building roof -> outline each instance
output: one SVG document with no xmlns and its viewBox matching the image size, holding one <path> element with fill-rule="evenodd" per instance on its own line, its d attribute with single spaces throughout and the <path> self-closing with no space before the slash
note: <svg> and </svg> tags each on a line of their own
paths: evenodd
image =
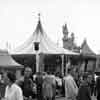
<svg viewBox="0 0 100 100">
<path fill-rule="evenodd" d="M 76 55 L 79 53 L 75 53 L 69 50 L 66 50 L 63 48 L 58 47 L 55 43 L 53 43 L 44 31 L 42 26 L 40 18 L 39 17 L 38 23 L 35 30 L 28 40 L 25 41 L 27 42 L 25 42 L 21 45 L 11 52 L 11 54 L 36 54 L 36 51 L 34 49 L 34 44 L 35 42 L 39 42 L 39 52 L 38 50 L 39 53 L 48 54 L 65 54 L 72 55 Z"/>
<path fill-rule="evenodd" d="M 86 41 L 85 39 L 81 47 L 81 54 L 87 56 L 96 56 L 96 55 L 91 49 L 87 43 L 87 39 Z"/>
<path fill-rule="evenodd" d="M 23 66 L 16 62 L 6 50 L 0 50 L 0 68 L 9 68 L 7 69 L 12 68 L 23 68 Z"/>
</svg>

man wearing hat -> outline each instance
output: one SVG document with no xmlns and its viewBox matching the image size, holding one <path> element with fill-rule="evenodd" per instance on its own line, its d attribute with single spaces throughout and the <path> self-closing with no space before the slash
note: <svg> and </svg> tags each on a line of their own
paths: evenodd
<svg viewBox="0 0 100 100">
<path fill-rule="evenodd" d="M 65 94 L 66 100 L 76 100 L 77 92 L 78 92 L 78 88 L 76 84 L 72 75 L 72 68 L 69 66 L 67 66 L 67 70 L 65 78 L 64 77 L 65 83 Z"/>
</svg>

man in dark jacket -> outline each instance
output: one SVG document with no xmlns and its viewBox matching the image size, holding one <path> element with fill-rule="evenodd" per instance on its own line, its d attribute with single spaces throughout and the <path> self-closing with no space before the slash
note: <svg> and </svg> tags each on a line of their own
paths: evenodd
<svg viewBox="0 0 100 100">
<path fill-rule="evenodd" d="M 89 87 L 87 80 L 87 75 L 85 73 L 83 76 L 83 80 L 79 88 L 77 99 L 78 100 L 91 100 L 90 88 Z"/>
<path fill-rule="evenodd" d="M 43 78 L 43 76 L 41 72 L 38 72 L 36 78 L 37 91 L 37 100 L 43 100 L 42 91 Z"/>
<path fill-rule="evenodd" d="M 22 88 L 23 90 L 23 94 L 25 98 L 33 97 L 32 98 L 34 97 L 33 91 L 33 88 L 34 84 L 32 78 L 31 80 L 31 75 L 32 71 L 30 67 L 26 67 L 24 73 L 24 79 Z"/>
<path fill-rule="evenodd" d="M 91 95 L 92 97 L 95 93 L 94 94 L 95 90 L 94 92 L 95 86 L 95 80 L 93 74 L 92 76 L 91 79 L 92 77 L 90 85 L 91 91 Z"/>
<path fill-rule="evenodd" d="M 100 76 L 98 76 L 96 82 L 96 90 L 97 100 L 100 100 Z"/>
</svg>

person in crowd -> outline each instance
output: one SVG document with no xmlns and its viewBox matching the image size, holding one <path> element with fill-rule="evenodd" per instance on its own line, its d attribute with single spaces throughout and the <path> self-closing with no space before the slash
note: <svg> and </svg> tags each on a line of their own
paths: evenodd
<svg viewBox="0 0 100 100">
<path fill-rule="evenodd" d="M 83 76 L 81 74 L 79 77 L 78 83 L 78 87 L 79 87 L 83 80 Z"/>
<path fill-rule="evenodd" d="M 16 77 L 14 73 L 10 72 L 8 72 L 6 78 L 7 87 L 6 85 L 5 95 L 4 98 L 0 99 L 3 100 L 23 100 L 23 94 L 21 88 L 16 84 L 15 83 Z"/>
<path fill-rule="evenodd" d="M 100 76 L 98 76 L 96 80 L 96 92 L 97 100 L 100 100 Z"/>
<path fill-rule="evenodd" d="M 74 79 L 78 87 L 79 87 L 79 74 L 78 69 L 75 69 L 74 75 Z"/>
<path fill-rule="evenodd" d="M 16 84 L 18 84 L 21 88 L 23 91 L 24 99 L 33 98 L 35 98 L 35 93 L 33 93 L 33 89 L 34 85 L 33 81 L 31 77 L 32 75 L 31 76 L 32 72 L 32 71 L 30 67 L 26 67 L 24 70 L 24 74 L 23 72 L 24 75 L 20 75 L 22 76 L 20 78 L 16 80 Z"/>
<path fill-rule="evenodd" d="M 64 76 L 63 74 L 61 78 L 62 80 L 62 89 L 61 93 L 64 98 L 65 96 L 65 85 Z"/>
<path fill-rule="evenodd" d="M 95 83 L 94 92 L 94 96 L 96 96 L 96 84 L 98 76 L 95 74 L 94 75 Z"/>
<path fill-rule="evenodd" d="M 52 100 L 55 100 L 56 92 L 56 78 L 54 74 L 55 73 L 50 73 L 50 77 L 52 86 L 53 95 Z"/>
<path fill-rule="evenodd" d="M 43 86 L 42 84 L 43 88 L 42 90 L 43 92 L 43 96 L 44 100 L 54 100 L 55 98 L 55 92 L 54 87 L 55 89 L 55 84 L 56 82 L 55 81 L 51 76 L 49 72 L 48 73 L 45 77 L 44 81 L 43 82 Z"/>
<path fill-rule="evenodd" d="M 78 88 L 76 84 L 72 75 L 72 69 L 69 65 L 69 68 L 67 68 L 67 72 L 65 78 L 64 76 L 65 86 L 65 96 L 66 100 L 75 100 L 78 92 Z"/>
<path fill-rule="evenodd" d="M 88 75 L 85 73 L 84 72 L 83 78 L 80 85 L 77 97 L 77 100 L 91 100 L 91 95 L 90 88 L 88 84 Z"/>
<path fill-rule="evenodd" d="M 91 87 L 91 96 L 95 95 L 94 91 L 95 93 L 95 82 L 94 75 L 92 75 L 91 78 L 90 89 Z"/>
<path fill-rule="evenodd" d="M 42 100 L 43 98 L 42 88 L 43 80 L 43 76 L 41 72 L 38 72 L 36 76 L 36 83 L 37 95 L 37 100 Z"/>
<path fill-rule="evenodd" d="M 6 83 L 4 80 L 4 74 L 5 73 L 1 72 L 1 76 L 0 85 L 0 98 L 4 97 L 5 93 L 5 89 L 7 84 Z"/>
<path fill-rule="evenodd" d="M 16 81 L 15 81 L 17 85 L 19 85 L 23 91 L 23 89 L 24 77 L 23 71 L 21 71 L 20 75 L 21 73 L 20 77 L 17 77 L 17 74 L 16 77 Z"/>
<path fill-rule="evenodd" d="M 23 87 L 23 92 L 24 98 L 34 98 L 35 96 L 34 92 L 33 94 L 33 90 L 34 84 L 32 78 L 31 79 L 32 69 L 30 67 L 26 67 L 24 73 L 24 79 L 22 89 Z"/>
<path fill-rule="evenodd" d="M 61 95 L 62 85 L 62 79 L 60 74 L 58 73 L 56 73 L 56 89 L 57 89 L 56 93 L 57 95 Z"/>
<path fill-rule="evenodd" d="M 41 73 L 43 74 L 43 79 L 45 79 L 45 76 L 48 74 L 45 72 Z"/>
</svg>

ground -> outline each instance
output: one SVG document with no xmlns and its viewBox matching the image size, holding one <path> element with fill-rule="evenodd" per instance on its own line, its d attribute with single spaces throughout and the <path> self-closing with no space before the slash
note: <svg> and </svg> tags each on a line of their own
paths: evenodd
<svg viewBox="0 0 100 100">
<path fill-rule="evenodd" d="M 57 98 L 55 99 L 57 100 L 67 100 L 63 97 L 59 97 Z M 97 100 L 96 97 L 92 96 L 92 100 Z M 35 100 L 36 100 L 36 99 L 35 98 Z"/>
<path fill-rule="evenodd" d="M 61 97 L 57 98 L 56 100 L 67 100 L 63 97 L 59 98 Z M 92 100 L 97 100 L 96 97 L 92 96 Z"/>
</svg>

